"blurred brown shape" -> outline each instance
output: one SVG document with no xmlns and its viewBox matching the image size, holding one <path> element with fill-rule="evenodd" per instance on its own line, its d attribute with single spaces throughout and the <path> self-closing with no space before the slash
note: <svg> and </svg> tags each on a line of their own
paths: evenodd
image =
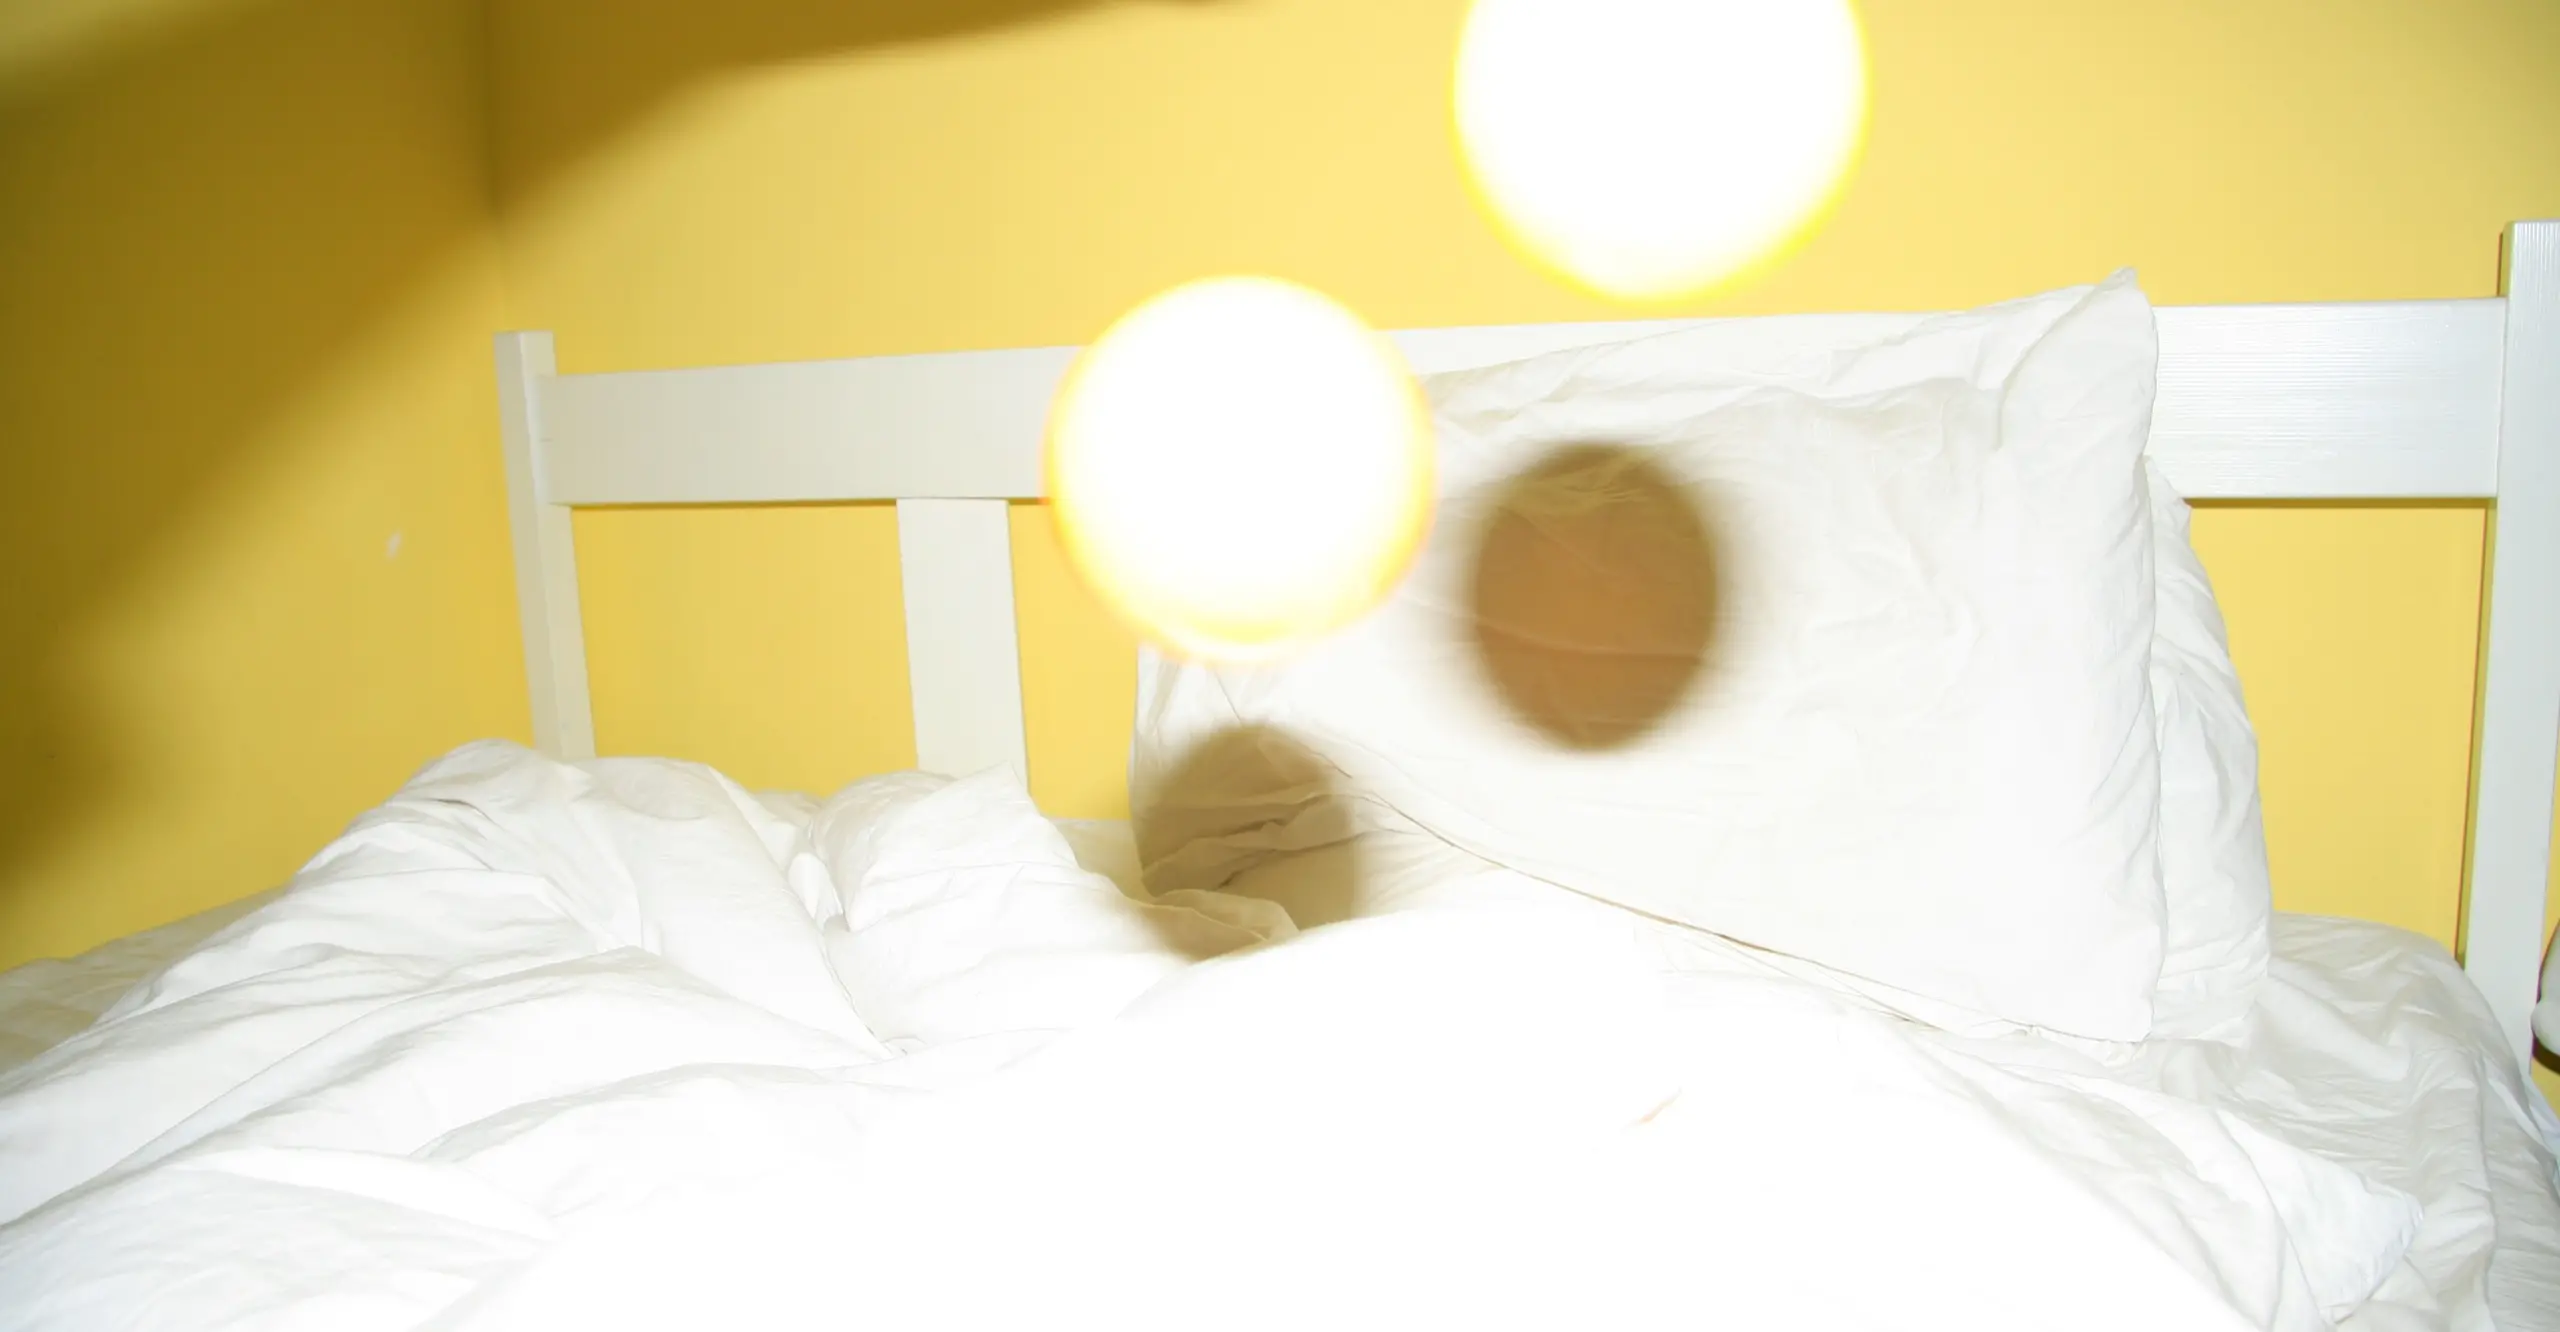
<svg viewBox="0 0 2560 1332">
<path fill-rule="evenodd" d="M 1709 662 L 1720 596 L 1719 567 L 1709 525 L 1692 490 L 1637 448 L 1582 442 L 1557 449 L 1501 488 L 1485 527 L 1470 592 L 1471 629 L 1482 665 L 1501 696 L 1521 719 L 1560 745 L 1583 750 L 1616 749 L 1638 740 L 1664 719 L 1697 685 Z"/>
</svg>

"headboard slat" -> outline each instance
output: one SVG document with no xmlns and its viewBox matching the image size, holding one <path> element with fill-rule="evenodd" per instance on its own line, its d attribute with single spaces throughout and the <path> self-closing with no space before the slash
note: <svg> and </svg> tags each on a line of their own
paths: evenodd
<svg viewBox="0 0 2560 1332">
<path fill-rule="evenodd" d="M 1022 708 L 1007 502 L 1001 500 L 910 499 L 897 503 L 908 658 L 918 768 L 950 776 L 964 776 L 1004 764 L 1027 780 L 1029 775 Z"/>
<path fill-rule="evenodd" d="M 1039 498 L 1044 488 L 1040 454 L 1048 404 L 1076 349 L 1044 348 L 556 377 L 542 395 L 541 497 L 560 505 L 852 501 L 921 498 Z M 2497 471 L 2499 348 L 2504 337 L 2504 302 L 2494 299 L 2323 305 L 2163 307 L 2154 451 L 2183 493 L 2200 498 L 2487 497 Z M 1420 372 L 1482 365 L 1707 322 L 1691 320 L 1414 330 L 1389 335 Z M 1785 316 L 1754 321 L 1771 340 L 1834 341 L 1845 333 L 1893 331 L 1925 315 Z"/>
<path fill-rule="evenodd" d="M 2560 222 L 2519 223 L 2508 235 L 2505 285 L 2508 299 L 2503 366 L 2502 429 L 2483 697 L 2471 866 L 2463 929 L 2465 967 L 2491 1003 L 2515 1051 L 2531 1060 L 2531 1018 L 2541 975 L 2556 761 L 2560 754 Z"/>
<path fill-rule="evenodd" d="M 595 746 L 570 508 L 541 499 L 539 483 L 546 446 L 541 425 L 550 386 L 556 384 L 553 339 L 547 332 L 501 334 L 496 350 L 509 514 L 534 737 L 542 751 L 572 760 L 595 756 Z"/>
</svg>

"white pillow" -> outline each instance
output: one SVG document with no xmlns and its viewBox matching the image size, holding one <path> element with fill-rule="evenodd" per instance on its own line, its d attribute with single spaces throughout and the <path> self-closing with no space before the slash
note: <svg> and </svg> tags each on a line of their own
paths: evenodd
<svg viewBox="0 0 2560 1332">
<path fill-rule="evenodd" d="M 1404 818 L 1486 859 L 1647 913 L 1797 956 L 1972 1012 L 2101 1039 L 2138 1040 L 2149 1030 L 2165 942 L 2158 852 L 2159 758 L 2147 678 L 2155 593 L 2142 467 L 2157 353 L 2149 306 L 2128 273 L 2103 284 L 1922 321 L 1860 346 L 1818 345 L 1735 321 L 1431 379 L 1445 481 L 1437 528 L 1411 575 L 1379 613 L 1294 661 L 1254 669 L 1144 662 L 1132 788 L 1151 888 L 1213 888 L 1240 869 L 1233 836 L 1209 836 L 1219 805 L 1251 808 L 1266 846 L 1294 850 Z M 1684 519 L 1659 493 L 1701 507 L 1712 580 L 1672 559 L 1633 567 L 1713 601 L 1708 613 L 1661 617 L 1666 643 L 1622 642 L 1601 666 L 1643 668 L 1683 646 L 1702 664 L 1681 690 L 1639 679 L 1644 715 L 1541 716 L 1536 681 L 1502 680 L 1470 633 L 1535 644 L 1537 626 L 1487 623 L 1505 613 L 1476 582 L 1480 548 L 1498 520 L 1535 535 L 1550 519 L 1589 537 L 1613 507 L 1675 536 Z M 1519 510 L 1505 484 L 1568 445 L 1611 445 L 1592 468 Z M 1257 792 L 1244 765 L 1213 758 L 1241 737 L 1294 754 L 1282 781 Z"/>
<path fill-rule="evenodd" d="M 2269 965 L 2272 905 L 2256 778 L 2256 748 L 2217 604 L 2189 538 L 2189 507 L 2155 468 L 2148 468 L 2157 593 L 2150 677 L 2162 763 L 2160 854 L 2166 913 L 2166 952 L 2153 1010 L 2153 1038 L 2204 1038 L 2235 1031 Z M 1226 893 L 1277 903 L 1303 928 L 1426 905 L 1535 903 L 1562 891 L 1493 866 L 1411 826 L 1383 826 L 1380 818 L 1355 837 L 1276 857 L 1261 857 L 1221 886 Z M 1799 967 L 1789 973 L 1857 992 L 1885 1006 L 1937 1025 L 1988 1034 L 2012 1025 L 1925 1003 L 1819 969 Z M 1135 860 L 1135 846 L 1122 834 L 1111 843 L 1114 864 Z"/>
<path fill-rule="evenodd" d="M 2161 757 L 2160 859 L 2166 906 L 2165 953 L 2154 1008 L 2154 1036 L 2196 1038 L 2224 1033 L 2244 1015 L 2269 964 L 2272 903 L 2257 780 L 2257 749 L 2227 644 L 2225 626 L 2206 574 L 2189 541 L 2189 507 L 2155 468 L 2148 468 L 2157 596 L 2150 677 Z"/>
</svg>

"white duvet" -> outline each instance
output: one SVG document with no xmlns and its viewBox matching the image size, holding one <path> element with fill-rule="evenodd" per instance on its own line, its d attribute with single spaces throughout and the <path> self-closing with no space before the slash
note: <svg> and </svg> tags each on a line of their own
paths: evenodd
<svg viewBox="0 0 2560 1332">
<path fill-rule="evenodd" d="M 2105 1047 L 1936 1035 L 1702 939 L 1677 942 L 1611 908 L 1434 906 L 1297 934 L 1265 905 L 1203 894 L 1150 903 L 1085 870 L 1010 777 L 876 779 L 821 805 L 752 797 L 698 767 L 628 760 L 568 767 L 494 744 L 448 757 L 320 856 L 293 886 L 123 998 L 98 1024 L 0 1076 L 0 1323 L 25 1328 L 989 1327 L 1416 1326 L 2087 1329 L 2527 1327 L 2560 1302 L 2560 1214 L 2549 1157 L 2484 1011 L 2438 957 L 2371 948 L 2368 927 L 2286 921 L 2277 966 L 2242 1042 Z M 2297 960 L 2323 951 L 2406 973 L 2341 988 Z"/>
</svg>

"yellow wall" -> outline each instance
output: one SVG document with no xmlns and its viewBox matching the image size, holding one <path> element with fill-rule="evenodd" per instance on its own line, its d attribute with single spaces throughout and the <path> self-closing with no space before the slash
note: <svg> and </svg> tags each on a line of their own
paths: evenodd
<svg viewBox="0 0 2560 1332">
<path fill-rule="evenodd" d="M 0 567 L 0 921 L 0 966 L 86 946 L 278 883 L 349 818 L 438 751 L 474 735 L 528 730 L 515 636 L 485 335 L 500 319 L 485 166 L 485 26 L 469 0 L 47 0 L 0 15 Z"/>
<path fill-rule="evenodd" d="M 1446 137 L 1445 82 L 1462 0 L 722 0 L 488 0 L 486 107 L 507 325 L 556 329 L 570 371 L 1082 341 L 1143 295 L 1201 273 L 1255 269 L 1317 284 L 1388 326 L 1616 315 L 1506 253 L 1462 189 Z M 393 60 L 387 44 L 403 22 L 453 37 L 470 19 L 434 1 L 161 0 L 263 38 L 209 69 L 240 79 L 232 122 L 164 124 L 177 96 L 140 79 L 77 96 L 137 146 L 209 137 L 235 158 L 367 143 L 360 191 L 275 165 L 265 195 L 118 242 L 193 255 L 285 249 L 255 218 L 323 234 L 333 268 L 253 269 L 333 308 L 320 333 L 260 339 L 268 293 L 234 273 L 176 295 L 200 326 L 179 386 L 244 398 L 216 428 L 171 417 L 188 393 L 141 399 L 126 448 L 193 468 L 134 528 L 170 554 L 47 595 L 48 697 L 113 696 L 30 714 L 132 751 L 48 860 L 8 847 L 8 960 L 260 885 L 448 738 L 521 728 L 479 335 L 494 325 L 470 110 L 412 116 L 395 135 L 295 120 L 278 146 L 247 130 L 252 86 L 305 87 L 386 117 L 411 101 L 467 101 L 471 56 Z M 2502 223 L 2560 211 L 2558 11 L 2542 0 L 2079 0 L 1868 0 L 1877 112 L 1866 161 L 1835 219 L 1791 265 L 1707 308 L 1730 312 L 1964 306 L 2138 265 L 2162 302 L 2466 296 L 2491 292 Z M 2283 904 L 2378 916 L 2450 939 L 2456 914 L 2482 535 L 2477 509 L 2208 510 L 2198 538 L 2230 604 L 2237 654 L 2265 736 L 2268 821 Z M 683 753 L 763 784 L 820 787 L 912 759 L 890 516 L 857 508 L 581 515 L 599 735 L 608 750 Z M 1065 576 L 1040 509 L 1015 511 L 1035 788 L 1056 813 L 1120 813 L 1131 646 Z M 67 233 L 140 186 L 55 165 L 44 182 L 65 252 L 105 242 Z M 454 566 L 358 565 L 422 502 L 444 514 Z M 450 628 L 409 639 L 375 586 L 405 576 Z M 277 815 L 257 789 L 322 748 L 331 764 Z M 47 382 L 51 433 L 98 395 Z M 291 63 L 320 31 L 343 32 L 347 61 Z M 173 200 L 193 178 L 173 154 L 143 175 Z M 158 319 L 174 299 L 138 277 L 117 290 Z M 36 358 L 44 378 L 103 374 L 67 351 Z M 402 665 L 393 644 L 443 654 L 443 666 Z M 129 317 L 93 345 L 132 347 Z"/>
<path fill-rule="evenodd" d="M 1462 0 L 1205 0 L 1187 5 L 961 5 L 945 31 L 886 4 L 657 5 L 636 23 L 615 0 L 503 0 L 497 11 L 499 162 L 514 315 L 557 332 L 567 368 L 594 369 L 1084 341 L 1131 302 L 1184 277 L 1245 268 L 1314 282 L 1387 326 L 1573 318 L 1613 312 L 1549 283 L 1503 250 L 1465 194 L 1446 141 L 1445 82 Z M 2088 279 L 2130 262 L 2164 303 L 2472 296 L 2494 291 L 2498 232 L 2508 219 L 2560 212 L 2559 86 L 2560 12 L 2537 0 L 2445 3 L 1869 0 L 1876 118 L 1867 160 L 1835 221 L 1790 267 L 1710 308 L 1738 311 L 1952 307 Z M 2230 604 L 2237 652 L 2266 740 L 2266 801 L 2280 896 L 2288 907 L 2368 914 L 2452 940 L 2459 890 L 2483 526 L 2479 509 L 2208 511 L 2197 536 Z M 842 509 L 796 513 L 777 531 L 726 515 L 617 513 L 583 517 L 601 739 L 613 749 L 681 747 L 756 780 L 821 784 L 909 758 L 889 514 Z M 1062 576 L 1038 510 L 1018 511 L 1035 786 L 1062 813 L 1117 814 L 1131 683 L 1127 641 Z"/>
</svg>

